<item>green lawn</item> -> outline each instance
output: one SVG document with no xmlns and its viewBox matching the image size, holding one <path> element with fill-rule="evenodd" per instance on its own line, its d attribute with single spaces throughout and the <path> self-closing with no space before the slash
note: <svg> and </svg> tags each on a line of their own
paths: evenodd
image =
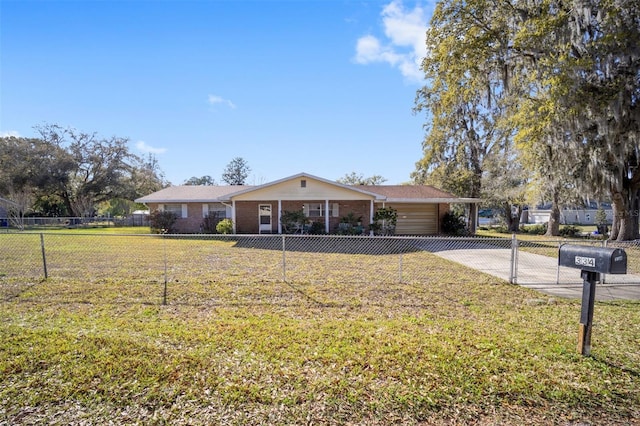
<svg viewBox="0 0 640 426">
<path fill-rule="evenodd" d="M 120 266 L 133 271 L 131 279 L 101 277 L 63 278 L 21 283 L 20 291 L 1 291 L 0 308 L 0 424 L 104 424 L 323 424 L 543 424 L 633 424 L 640 416 L 640 302 L 596 303 L 591 358 L 577 354 L 579 301 L 554 300 L 430 255 L 419 262 L 438 278 L 425 283 L 386 283 L 359 281 L 349 277 L 320 284 L 302 281 L 290 284 L 273 280 L 252 279 L 244 273 L 213 280 L 199 275 L 169 282 L 168 305 L 162 305 L 163 282 L 139 275 L 135 263 Z M 267 254 L 262 250 L 242 249 L 245 262 L 251 265 Z M 16 280 L 0 277 L 0 286 L 12 286 Z M 148 239 L 143 244 L 160 244 L 160 239 Z M 382 256 L 371 257 L 371 262 L 380 263 Z M 363 257 L 352 268 L 363 267 Z"/>
<path fill-rule="evenodd" d="M 558 241 L 573 240 L 584 241 L 586 238 L 567 238 L 562 236 L 552 237 L 547 237 L 543 235 L 530 234 L 524 233 L 516 233 L 518 240 L 535 240 L 542 241 L 540 240 Z M 491 237 L 506 238 L 510 239 L 513 235 L 509 233 L 503 233 L 499 232 L 494 229 L 477 229 L 476 235 L 484 237 Z M 594 230 L 596 228 L 593 226 L 576 226 L 582 232 L 589 232 Z M 595 238 L 592 238 L 593 241 L 599 241 Z"/>
</svg>

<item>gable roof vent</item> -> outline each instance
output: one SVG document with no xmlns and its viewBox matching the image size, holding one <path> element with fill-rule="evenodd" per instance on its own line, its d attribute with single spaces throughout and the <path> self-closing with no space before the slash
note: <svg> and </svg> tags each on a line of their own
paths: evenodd
<svg viewBox="0 0 640 426">
<path fill-rule="evenodd" d="M 306 188 L 306 183 L 308 182 L 304 179 L 303 178 L 300 182 L 300 187 L 302 188 Z"/>
</svg>

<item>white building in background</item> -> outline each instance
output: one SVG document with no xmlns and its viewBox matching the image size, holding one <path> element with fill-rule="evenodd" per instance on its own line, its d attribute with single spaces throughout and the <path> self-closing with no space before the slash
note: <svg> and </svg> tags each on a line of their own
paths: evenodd
<svg viewBox="0 0 640 426">
<path fill-rule="evenodd" d="M 597 209 L 563 209 L 560 213 L 560 223 L 568 225 L 596 225 L 596 215 Z M 532 224 L 540 224 L 548 222 L 551 210 L 531 209 L 523 212 L 522 220 L 521 223 Z M 605 209 L 608 224 L 612 223 L 613 219 L 613 213 L 612 209 Z"/>
</svg>

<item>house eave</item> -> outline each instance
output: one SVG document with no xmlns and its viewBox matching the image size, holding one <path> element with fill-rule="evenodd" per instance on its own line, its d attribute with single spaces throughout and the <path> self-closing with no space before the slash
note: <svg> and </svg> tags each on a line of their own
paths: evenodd
<svg viewBox="0 0 640 426">
<path fill-rule="evenodd" d="M 148 199 L 141 198 L 133 201 L 139 203 L 145 204 L 154 203 L 169 203 L 167 204 L 174 203 L 214 203 L 218 202 L 219 203 L 225 201 L 220 198 L 211 199 L 213 198 L 193 199 L 194 198 L 186 199 Z"/>
<path fill-rule="evenodd" d="M 3 202 L 14 206 L 19 207 L 19 204 L 10 200 L 0 197 L 0 202 Z"/>
<path fill-rule="evenodd" d="M 240 195 L 259 190 L 292 180 L 302 178 L 307 178 L 312 179 L 341 188 L 375 197 L 373 201 L 384 200 L 385 198 L 379 194 L 361 189 L 357 188 L 357 186 L 347 185 L 316 176 L 303 172 L 271 182 L 262 185 L 256 186 L 232 193 L 226 195 L 224 201 L 229 202 L 235 197 Z"/>
<path fill-rule="evenodd" d="M 405 203 L 424 204 L 426 203 L 435 204 L 448 203 L 446 204 L 469 203 L 474 203 L 478 204 L 482 202 L 482 200 L 477 198 L 451 198 L 446 197 L 442 198 L 428 198 L 424 199 L 408 198 L 387 198 L 386 200 L 382 200 L 383 202 L 392 203 Z"/>
</svg>

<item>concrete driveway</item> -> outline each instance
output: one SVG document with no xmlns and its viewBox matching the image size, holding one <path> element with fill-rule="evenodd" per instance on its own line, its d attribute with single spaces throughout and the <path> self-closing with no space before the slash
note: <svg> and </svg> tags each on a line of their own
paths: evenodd
<svg viewBox="0 0 640 426">
<path fill-rule="evenodd" d="M 438 256 L 508 281 L 515 275 L 515 283 L 553 296 L 565 298 L 581 299 L 583 283 L 580 270 L 558 266 L 558 262 L 556 258 L 525 252 L 520 250 L 517 254 L 517 266 L 511 272 L 511 260 L 512 252 L 510 248 L 496 248 L 496 245 L 483 242 L 472 244 L 466 241 L 463 248 L 450 244 L 423 248 Z M 640 300 L 640 276 L 628 274 L 626 275 L 607 275 L 602 278 L 604 282 L 597 284 L 596 299 L 601 301 L 614 300 Z"/>
</svg>

